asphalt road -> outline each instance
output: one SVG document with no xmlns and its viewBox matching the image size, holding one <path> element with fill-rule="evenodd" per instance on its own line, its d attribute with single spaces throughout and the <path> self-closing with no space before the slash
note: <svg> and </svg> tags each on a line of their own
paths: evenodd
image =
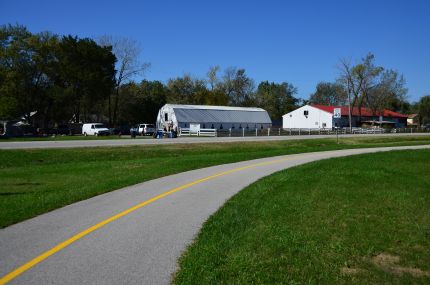
<svg viewBox="0 0 430 285">
<path fill-rule="evenodd" d="M 265 176 L 283 169 L 321 159 L 381 151 L 430 148 L 430 145 L 418 146 L 392 147 L 345 150 L 300 154 L 260 159 L 211 167 L 182 173 L 161 178 L 118 190 L 76 203 L 0 230 L 0 285 L 10 279 L 11 284 L 168 284 L 176 268 L 176 262 L 181 253 L 192 241 L 204 222 L 212 214 L 230 197 L 248 185 Z"/>
<path fill-rule="evenodd" d="M 249 137 L 181 137 L 174 139 L 123 139 L 101 140 L 82 140 L 48 141 L 20 141 L 16 142 L 0 141 L 0 149 L 21 149 L 44 148 L 66 148 L 83 147 L 116 146 L 149 145 L 174 144 L 205 143 L 241 142 L 248 141 L 267 141 L 290 140 L 329 138 L 335 138 L 335 135 L 303 135 L 299 136 L 271 136 Z M 375 137 L 412 136 L 429 136 L 430 133 L 415 133 L 411 134 L 407 133 L 402 133 L 398 134 L 369 134 L 339 135 L 340 138 L 345 137 Z"/>
</svg>

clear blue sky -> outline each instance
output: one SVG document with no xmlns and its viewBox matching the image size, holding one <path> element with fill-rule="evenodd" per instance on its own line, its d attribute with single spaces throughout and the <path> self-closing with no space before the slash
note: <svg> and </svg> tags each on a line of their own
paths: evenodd
<svg viewBox="0 0 430 285">
<path fill-rule="evenodd" d="M 333 81 L 338 73 L 336 67 L 340 58 L 351 58 L 356 61 L 370 52 L 375 54 L 377 64 L 400 71 L 405 76 L 409 90 L 409 100 L 414 101 L 424 95 L 430 94 L 430 1 L 377 1 L 305 1 L 226 1 L 222 0 L 214 1 L 127 1 L 85 1 L 81 0 L 67 1 L 14 1 L 0 0 L 0 24 L 19 23 L 28 27 L 31 32 L 38 32 L 48 30 L 58 34 L 70 34 L 82 37 L 96 37 L 105 34 L 130 37 L 140 42 L 143 49 L 141 60 L 152 64 L 144 78 L 166 82 L 170 78 L 188 73 L 197 77 L 203 77 L 210 66 L 219 65 L 223 68 L 230 66 L 244 67 L 257 84 L 263 80 L 278 82 L 287 81 L 298 87 L 298 97 L 307 98 L 319 81 Z"/>
</svg>

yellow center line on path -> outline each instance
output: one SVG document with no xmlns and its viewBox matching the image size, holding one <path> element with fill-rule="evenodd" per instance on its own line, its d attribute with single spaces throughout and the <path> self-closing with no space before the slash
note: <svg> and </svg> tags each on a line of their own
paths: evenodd
<svg viewBox="0 0 430 285">
<path fill-rule="evenodd" d="M 218 173 L 189 183 L 170 190 L 138 204 L 100 222 L 82 231 L 68 239 L 60 243 L 12 271 L 1 278 L 0 279 L 0 285 L 5 284 L 22 274 L 26 271 L 73 243 L 94 231 L 101 228 L 106 225 L 143 207 L 154 202 L 179 191 L 189 187 L 215 178 L 251 168 L 278 163 L 290 159 L 289 157 L 265 162 L 252 164 L 247 166 L 237 168 L 223 172 Z"/>
</svg>

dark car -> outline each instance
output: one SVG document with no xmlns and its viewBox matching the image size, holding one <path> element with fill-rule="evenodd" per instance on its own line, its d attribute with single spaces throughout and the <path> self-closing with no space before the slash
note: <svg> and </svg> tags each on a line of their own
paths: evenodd
<svg viewBox="0 0 430 285">
<path fill-rule="evenodd" d="M 134 126 L 130 128 L 130 134 L 132 138 L 134 138 L 139 134 L 138 130 L 139 132 L 139 128 L 138 126 Z"/>
<path fill-rule="evenodd" d="M 423 129 L 427 131 L 429 131 L 430 129 L 430 124 L 427 124 L 423 126 Z"/>
<path fill-rule="evenodd" d="M 112 128 L 110 129 L 110 133 L 113 135 L 128 135 L 130 134 L 130 130 L 129 126 L 120 126 L 118 127 Z"/>
<path fill-rule="evenodd" d="M 72 129 L 67 125 L 58 125 L 57 127 L 53 129 L 53 133 L 57 135 L 71 135 L 72 133 Z"/>
</svg>

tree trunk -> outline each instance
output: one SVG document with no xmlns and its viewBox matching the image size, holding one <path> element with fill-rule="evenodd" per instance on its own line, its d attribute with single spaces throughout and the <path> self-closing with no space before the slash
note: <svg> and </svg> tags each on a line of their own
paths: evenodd
<svg viewBox="0 0 430 285">
<path fill-rule="evenodd" d="M 112 127 L 112 114 L 111 99 L 112 94 L 110 92 L 108 99 L 108 112 L 109 122 L 109 126 Z"/>
<path fill-rule="evenodd" d="M 75 123 L 80 123 L 80 101 L 78 100 L 77 104 L 76 102 L 75 117 Z"/>
<path fill-rule="evenodd" d="M 119 86 L 117 86 L 114 100 L 114 104 L 113 117 L 113 125 L 116 126 L 117 122 L 118 107 L 119 97 Z"/>
</svg>

